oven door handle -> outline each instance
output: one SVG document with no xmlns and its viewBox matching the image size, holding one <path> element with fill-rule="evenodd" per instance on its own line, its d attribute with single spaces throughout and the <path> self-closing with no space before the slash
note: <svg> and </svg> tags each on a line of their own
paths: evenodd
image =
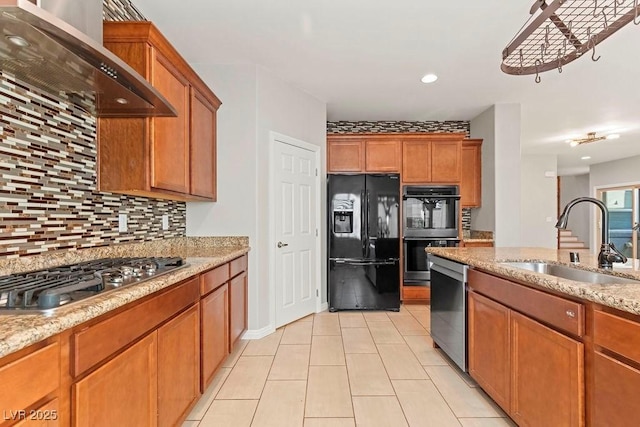
<svg viewBox="0 0 640 427">
<path fill-rule="evenodd" d="M 404 194 L 402 198 L 405 200 L 413 198 L 416 199 L 433 199 L 440 200 L 447 199 L 460 200 L 462 196 L 458 195 L 448 195 L 426 194 L 409 194 L 411 195 Z"/>
<path fill-rule="evenodd" d="M 445 241 L 460 242 L 460 239 L 447 237 L 448 238 L 436 237 L 426 237 L 408 236 L 404 236 L 403 239 L 405 241 Z"/>
</svg>

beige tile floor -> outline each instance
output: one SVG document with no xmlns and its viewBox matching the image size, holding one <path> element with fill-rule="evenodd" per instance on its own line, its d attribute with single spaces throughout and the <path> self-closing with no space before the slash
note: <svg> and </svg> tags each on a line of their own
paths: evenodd
<svg viewBox="0 0 640 427">
<path fill-rule="evenodd" d="M 293 323 L 260 340 L 242 341 L 224 363 L 211 385 L 188 417 L 182 427 L 268 427 L 340 427 L 357 426 L 384 427 L 407 426 L 416 427 L 427 426 L 436 427 L 461 426 L 498 427 L 515 425 L 479 388 L 453 368 L 439 350 L 434 349 L 429 334 L 429 307 L 425 305 L 406 305 L 398 312 L 362 312 L 318 313 Z"/>
</svg>

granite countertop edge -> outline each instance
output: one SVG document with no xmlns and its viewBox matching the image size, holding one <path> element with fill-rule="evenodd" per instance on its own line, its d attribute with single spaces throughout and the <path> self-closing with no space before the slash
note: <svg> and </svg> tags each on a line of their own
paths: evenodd
<svg viewBox="0 0 640 427">
<path fill-rule="evenodd" d="M 568 261 L 568 251 L 545 249 L 523 248 L 428 248 L 429 252 L 506 278 L 515 280 L 551 290 L 640 316 L 640 285 L 628 284 L 593 284 L 569 280 L 508 266 L 500 265 L 499 262 L 510 261 L 523 262 L 542 261 L 566 265 L 571 265 Z M 581 254 L 581 259 L 588 260 L 576 267 L 587 270 L 598 271 L 595 256 L 588 254 Z M 613 270 L 610 274 L 617 276 L 640 280 L 640 272 L 636 270 L 624 269 Z"/>
<path fill-rule="evenodd" d="M 0 314 L 0 358 L 43 340 L 130 303 L 169 287 L 193 276 L 221 265 L 249 252 L 250 248 L 247 243 L 237 246 L 211 247 L 192 247 L 184 252 L 187 266 L 142 283 L 124 287 L 80 301 L 68 307 L 62 307 L 49 314 L 45 313 L 31 314 Z"/>
</svg>

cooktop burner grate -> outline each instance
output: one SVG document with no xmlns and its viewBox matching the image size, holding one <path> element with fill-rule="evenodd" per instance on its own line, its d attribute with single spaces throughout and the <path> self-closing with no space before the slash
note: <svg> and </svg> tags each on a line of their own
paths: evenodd
<svg viewBox="0 0 640 427">
<path fill-rule="evenodd" d="M 136 258 L 106 258 L 69 265 L 0 277 L 0 312 L 6 310 L 15 312 L 51 309 L 107 291 L 153 278 L 186 265 L 183 259 L 178 257 L 138 257 Z"/>
</svg>

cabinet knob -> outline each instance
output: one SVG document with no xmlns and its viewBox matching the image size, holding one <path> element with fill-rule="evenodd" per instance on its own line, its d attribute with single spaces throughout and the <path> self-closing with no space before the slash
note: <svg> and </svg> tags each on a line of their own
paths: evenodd
<svg viewBox="0 0 640 427">
<path fill-rule="evenodd" d="M 576 316 L 575 312 L 572 310 L 567 310 L 566 313 L 567 316 L 571 318 L 575 318 Z"/>
<path fill-rule="evenodd" d="M 277 244 L 277 247 L 280 248 L 288 246 L 288 245 L 289 244 L 285 243 L 279 241 Z"/>
</svg>

